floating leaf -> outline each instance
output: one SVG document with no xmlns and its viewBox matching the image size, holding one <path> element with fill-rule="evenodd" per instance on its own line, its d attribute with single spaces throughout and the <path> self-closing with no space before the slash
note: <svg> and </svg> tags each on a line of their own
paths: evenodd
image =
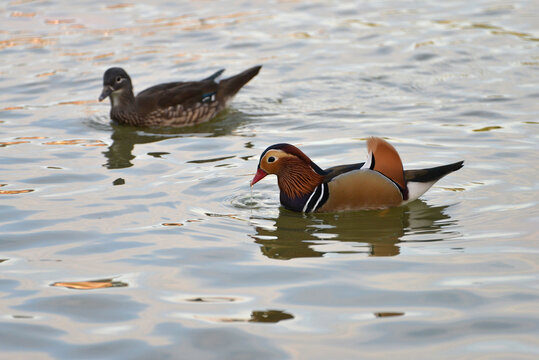
<svg viewBox="0 0 539 360">
<path fill-rule="evenodd" d="M 475 129 L 472 131 L 477 132 L 482 132 L 494 130 L 498 129 L 502 129 L 502 127 L 500 126 L 489 126 L 478 129 Z"/>
<path fill-rule="evenodd" d="M 17 194 L 33 192 L 35 190 L 33 189 L 26 189 L 22 190 L 0 190 L 0 195 L 6 195 Z"/>
<path fill-rule="evenodd" d="M 1 110 L 3 111 L 16 110 L 20 110 L 25 108 L 21 106 L 12 106 L 10 107 L 6 107 Z"/>
<path fill-rule="evenodd" d="M 375 315 L 375 316 L 380 318 L 383 317 L 391 317 L 404 316 L 405 313 L 401 312 L 377 312 L 373 314 Z"/>
<path fill-rule="evenodd" d="M 51 284 L 51 286 L 60 287 L 64 287 L 72 289 L 83 290 L 88 290 L 105 288 L 114 287 L 125 287 L 129 285 L 124 282 L 117 281 L 113 281 L 113 279 L 102 279 L 100 280 L 95 280 L 75 282 L 58 282 Z"/>
<path fill-rule="evenodd" d="M 5 146 L 18 144 L 29 143 L 29 141 L 10 141 L 6 142 L 0 142 L 0 147 L 5 147 Z"/>
<path fill-rule="evenodd" d="M 14 11 L 16 12 L 12 12 L 11 15 L 13 17 L 33 17 L 37 14 L 33 12 L 31 13 L 25 13 L 18 11 Z"/>
<path fill-rule="evenodd" d="M 443 189 L 445 190 L 457 192 L 465 191 L 465 188 L 457 187 L 444 187 Z"/>
<path fill-rule="evenodd" d="M 192 302 L 234 302 L 238 300 L 238 299 L 231 297 L 212 296 L 208 296 L 206 297 L 201 297 L 191 298 L 185 299 L 185 301 Z"/>
</svg>

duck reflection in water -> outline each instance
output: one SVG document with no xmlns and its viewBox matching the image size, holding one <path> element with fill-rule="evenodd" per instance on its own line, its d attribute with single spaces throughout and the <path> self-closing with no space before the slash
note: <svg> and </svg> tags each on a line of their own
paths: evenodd
<svg viewBox="0 0 539 360">
<path fill-rule="evenodd" d="M 354 212 L 306 214 L 294 212 L 281 208 L 273 226 L 256 226 L 256 234 L 252 236 L 256 243 L 260 244 L 262 253 L 269 258 L 285 260 L 304 257 L 320 257 L 327 253 L 366 253 L 370 256 L 395 256 L 400 254 L 400 248 L 399 243 L 403 241 L 403 237 L 409 235 L 412 242 L 414 236 L 422 239 L 417 241 L 439 241 L 455 237 L 458 233 L 454 230 L 457 221 L 450 218 L 444 211 L 448 206 L 430 206 L 419 199 L 405 206 L 381 210 L 373 210 Z"/>
<path fill-rule="evenodd" d="M 236 110 L 228 109 L 224 111 L 213 120 L 190 127 L 177 128 L 173 127 L 165 127 L 145 128 L 128 126 L 111 123 L 113 132 L 111 136 L 112 142 L 107 151 L 103 152 L 106 159 L 105 167 L 109 169 L 119 169 L 133 166 L 132 160 L 136 159 L 133 153 L 135 145 L 142 144 L 151 143 L 173 138 L 197 136 L 214 137 L 229 135 L 240 126 L 244 123 L 248 121 L 249 116 Z M 156 157 L 168 154 L 168 152 L 157 152 L 149 154 Z"/>
</svg>

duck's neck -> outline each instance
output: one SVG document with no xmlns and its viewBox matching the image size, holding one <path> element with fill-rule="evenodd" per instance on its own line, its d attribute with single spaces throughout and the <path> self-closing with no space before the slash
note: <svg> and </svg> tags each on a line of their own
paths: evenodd
<svg viewBox="0 0 539 360">
<path fill-rule="evenodd" d="M 112 93 L 110 97 L 111 101 L 111 108 L 110 115 L 113 120 L 121 124 L 126 124 L 136 126 L 141 122 L 139 114 L 137 112 L 135 100 L 132 89 L 123 89 L 123 90 Z"/>
<path fill-rule="evenodd" d="M 132 88 L 126 88 L 118 91 L 113 92 L 110 96 L 111 102 L 113 108 L 124 108 L 127 110 L 134 109 L 135 99 Z"/>
<path fill-rule="evenodd" d="M 321 184 L 324 177 L 316 171 L 310 166 L 301 161 L 298 161 L 288 165 L 278 176 L 278 184 L 280 191 L 280 200 L 282 205 L 286 208 L 295 211 L 302 211 L 305 204 L 317 186 Z"/>
</svg>

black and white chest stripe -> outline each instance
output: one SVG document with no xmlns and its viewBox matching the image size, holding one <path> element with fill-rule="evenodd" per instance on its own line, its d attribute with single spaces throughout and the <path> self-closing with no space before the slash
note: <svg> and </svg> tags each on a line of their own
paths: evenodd
<svg viewBox="0 0 539 360">
<path fill-rule="evenodd" d="M 318 185 L 307 200 L 304 206 L 302 211 L 307 213 L 308 212 L 314 212 L 324 204 L 327 200 L 329 196 L 329 188 L 327 183 L 323 183 Z"/>
</svg>

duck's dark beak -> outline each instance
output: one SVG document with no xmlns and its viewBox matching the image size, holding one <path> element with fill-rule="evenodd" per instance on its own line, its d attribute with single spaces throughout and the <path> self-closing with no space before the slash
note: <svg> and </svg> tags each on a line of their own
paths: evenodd
<svg viewBox="0 0 539 360">
<path fill-rule="evenodd" d="M 258 168 L 256 173 L 252 180 L 251 179 L 250 185 L 251 187 L 256 183 L 261 180 L 268 175 L 265 171 L 259 168 Z"/>
<path fill-rule="evenodd" d="M 113 91 L 112 87 L 108 85 L 105 85 L 103 88 L 101 95 L 99 97 L 99 101 L 103 101 L 106 98 L 110 96 L 110 95 Z"/>
</svg>

